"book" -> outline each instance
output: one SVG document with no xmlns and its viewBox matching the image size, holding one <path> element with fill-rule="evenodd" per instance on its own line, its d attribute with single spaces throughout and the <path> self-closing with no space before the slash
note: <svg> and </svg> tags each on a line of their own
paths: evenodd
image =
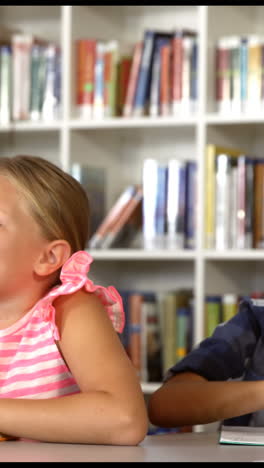
<svg viewBox="0 0 264 468">
<path fill-rule="evenodd" d="M 31 48 L 34 41 L 33 35 L 29 34 L 14 34 L 11 39 L 12 53 L 12 120 L 16 121 L 29 119 L 30 97 L 31 78 L 30 73 L 31 52 Z"/>
<path fill-rule="evenodd" d="M 128 299 L 129 313 L 129 328 L 128 351 L 128 355 L 130 358 L 139 378 L 140 378 L 141 374 L 141 310 L 143 298 L 143 294 L 139 292 L 131 292 Z"/>
<path fill-rule="evenodd" d="M 105 46 L 104 61 L 104 117 L 114 117 L 117 113 L 117 70 L 118 72 L 117 66 L 118 62 L 119 46 L 117 40 L 113 40 L 106 42 Z"/>
<path fill-rule="evenodd" d="M 90 237 L 95 233 L 105 214 L 106 210 L 106 194 L 105 190 L 106 184 L 106 172 L 105 168 L 101 167 L 92 166 L 87 164 L 83 164 L 75 162 L 71 166 L 71 174 L 74 178 L 80 182 L 87 194 L 90 206 L 90 215 L 91 219 L 90 224 Z"/>
<path fill-rule="evenodd" d="M 230 248 L 230 185 L 231 163 L 231 157 L 228 155 L 223 153 L 216 156 L 216 191 L 215 195 L 216 199 L 215 212 L 215 249 L 226 249 Z"/>
<path fill-rule="evenodd" d="M 141 186 L 135 186 L 136 189 L 132 196 L 114 223 L 112 223 L 103 238 L 101 242 L 101 248 L 106 249 L 112 247 L 128 247 L 133 238 L 141 227 L 142 223 L 142 205 L 143 191 Z"/>
<path fill-rule="evenodd" d="M 241 111 L 243 112 L 246 110 L 247 92 L 248 67 L 248 38 L 244 36 L 240 38 L 240 76 L 241 82 L 240 80 L 241 96 Z"/>
<path fill-rule="evenodd" d="M 214 331 L 217 325 L 221 322 L 222 314 L 222 297 L 219 295 L 207 295 L 205 298 L 205 337 L 210 337 Z"/>
<path fill-rule="evenodd" d="M 128 185 L 122 192 L 118 197 L 113 205 L 107 213 L 96 230 L 92 236 L 89 241 L 89 248 L 101 248 L 102 241 L 112 224 L 114 224 L 116 220 L 118 220 L 120 216 L 124 209 L 131 199 L 136 191 L 136 186 L 132 185 Z"/>
<path fill-rule="evenodd" d="M 40 120 L 42 111 L 44 92 L 45 79 L 46 67 L 45 50 L 45 46 L 38 44 L 33 44 L 31 50 L 31 78 L 30 101 L 30 109 L 29 107 L 30 118 L 32 121 L 36 121 Z"/>
<path fill-rule="evenodd" d="M 222 153 L 226 154 L 230 156 L 238 156 L 243 153 L 243 151 L 235 148 L 221 146 L 210 143 L 206 144 L 205 165 L 205 194 L 206 192 L 205 201 L 205 248 L 210 249 L 215 248 L 215 221 L 216 199 L 216 158 L 218 154 Z"/>
<path fill-rule="evenodd" d="M 260 249 L 264 248 L 264 201 L 263 197 L 264 189 L 264 160 L 256 160 L 254 168 L 254 178 L 255 182 L 254 187 L 254 222 L 253 241 L 253 245 L 256 249 L 260 248 Z"/>
<path fill-rule="evenodd" d="M 139 70 L 133 108 L 133 115 L 138 117 L 149 113 L 150 86 L 152 73 L 153 57 L 155 46 L 156 40 L 160 37 L 166 37 L 171 38 L 171 33 L 147 29 L 144 33 L 143 46 L 143 50 Z"/>
<path fill-rule="evenodd" d="M 143 41 L 138 41 L 134 47 L 131 67 L 130 70 L 128 82 L 127 89 L 123 111 L 123 117 L 131 117 L 133 112 L 133 108 L 138 77 L 141 60 L 143 48 Z"/>
<path fill-rule="evenodd" d="M 237 113 L 241 112 L 241 57 L 240 36 L 229 36 L 230 58 L 230 99 L 231 111 Z"/>
<path fill-rule="evenodd" d="M 197 185 L 196 187 L 197 179 L 197 163 L 194 161 L 186 161 L 186 198 L 185 221 L 185 234 L 184 247 L 188 249 L 194 249 L 196 244 L 196 217 L 197 195 Z"/>
<path fill-rule="evenodd" d="M 142 380 L 146 382 L 160 382 L 162 378 L 161 343 L 161 328 L 160 326 L 158 308 L 156 298 L 156 294 L 152 292 L 143 292 L 143 299 L 141 307 L 141 350 L 142 354 L 141 363 L 142 366 L 141 371 Z"/>
<path fill-rule="evenodd" d="M 167 41 L 161 46 L 160 51 L 160 113 L 163 117 L 171 114 L 171 43 L 167 38 Z"/>
<path fill-rule="evenodd" d="M 132 56 L 128 55 L 129 56 L 121 56 L 120 60 L 118 64 L 117 81 L 118 82 L 117 89 L 117 115 L 122 116 L 123 114 L 125 103 L 126 96 L 128 87 L 129 79 L 130 72 L 132 64 Z"/>
<path fill-rule="evenodd" d="M 264 427 L 244 426 L 229 426 L 224 424 L 220 426 L 219 437 L 219 444 L 226 444 L 249 445 L 255 445 L 264 446 Z"/>
<path fill-rule="evenodd" d="M 238 307 L 238 296 L 235 294 L 226 293 L 222 295 L 222 317 L 223 321 L 227 321 L 233 317 L 237 312 L 238 310 L 237 305 Z"/>
<path fill-rule="evenodd" d="M 231 62 L 230 57 L 230 42 L 228 37 L 224 36 L 217 41 L 216 46 L 216 56 L 215 60 L 216 80 L 215 93 L 216 99 L 217 111 L 226 113 L 230 111 L 231 107 L 230 79 Z"/>
<path fill-rule="evenodd" d="M 190 67 L 188 61 L 190 57 L 189 51 L 190 53 L 189 41 L 186 42 L 186 51 L 183 44 L 185 37 L 196 37 L 197 35 L 196 31 L 185 29 L 179 29 L 174 32 L 172 40 L 172 115 L 178 115 L 185 112 L 185 104 L 183 104 L 183 67 L 184 69 L 184 91 L 185 95 L 188 88 L 188 94 L 189 96 L 190 84 Z"/>
<path fill-rule="evenodd" d="M 168 180 L 166 216 L 167 224 L 166 246 L 170 249 L 179 249 L 184 248 L 185 240 L 185 221 L 186 199 L 186 164 L 183 160 L 171 159 L 168 162 Z"/>
<path fill-rule="evenodd" d="M 41 115 L 42 119 L 46 121 L 50 121 L 58 119 L 60 115 L 61 95 L 61 51 L 59 47 L 54 44 L 50 44 L 45 48 L 46 68 L 43 96 L 43 102 Z"/>
<path fill-rule="evenodd" d="M 94 90 L 93 113 L 93 118 L 98 119 L 102 119 L 104 116 L 104 59 L 106 43 L 102 41 L 97 41 L 96 44 L 95 68 L 94 77 Z"/>
<path fill-rule="evenodd" d="M 261 106 L 261 54 L 262 40 L 260 36 L 256 35 L 249 35 L 248 38 L 248 70 L 247 87 L 247 91 L 246 112 L 255 112 L 260 110 Z"/>
<path fill-rule="evenodd" d="M 79 116 L 83 118 L 92 119 L 92 114 L 94 98 L 95 65 L 96 51 L 96 39 L 80 39 L 76 41 L 76 102 Z"/>
<path fill-rule="evenodd" d="M 160 92 L 161 70 L 161 50 L 163 45 L 167 43 L 167 38 L 158 38 L 156 42 L 153 54 L 152 77 L 151 76 L 150 91 L 149 116 L 153 117 L 157 117 L 160 113 Z"/>
<path fill-rule="evenodd" d="M 0 121 L 1 125 L 5 125 L 10 123 L 11 119 L 11 106 L 12 100 L 11 95 L 12 81 L 12 53 L 10 45 L 0 45 Z"/>
</svg>

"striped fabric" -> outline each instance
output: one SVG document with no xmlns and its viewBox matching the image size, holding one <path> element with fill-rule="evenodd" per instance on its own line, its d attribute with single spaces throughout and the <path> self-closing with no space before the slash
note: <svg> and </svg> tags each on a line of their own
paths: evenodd
<svg viewBox="0 0 264 468">
<path fill-rule="evenodd" d="M 61 276 L 62 284 L 54 288 L 43 298 L 25 315 L 9 328 L 0 330 L 0 398 L 30 398 L 38 399 L 55 398 L 80 392 L 78 386 L 62 357 L 56 344 L 56 340 L 60 340 L 59 333 L 55 323 L 55 309 L 52 304 L 53 300 L 60 295 L 73 293 L 83 287 L 88 291 L 97 294 L 104 304 L 116 330 L 121 332 L 124 325 L 124 315 L 121 298 L 114 287 L 105 288 L 101 286 L 96 286 L 86 277 L 92 258 L 86 251 L 81 251 L 74 254 L 65 264 L 62 269 Z"/>
</svg>

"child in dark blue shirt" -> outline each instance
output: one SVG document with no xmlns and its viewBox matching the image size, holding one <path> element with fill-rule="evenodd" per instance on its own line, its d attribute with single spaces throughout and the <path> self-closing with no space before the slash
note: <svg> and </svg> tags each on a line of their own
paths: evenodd
<svg viewBox="0 0 264 468">
<path fill-rule="evenodd" d="M 238 313 L 228 321 L 217 326 L 211 337 L 205 339 L 179 362 L 168 370 L 165 376 L 163 385 L 150 396 L 148 409 L 150 421 L 154 424 L 165 427 L 188 425 L 203 424 L 224 420 L 225 424 L 234 425 L 245 425 L 264 426 L 264 300 L 244 299 L 239 307 Z"/>
</svg>

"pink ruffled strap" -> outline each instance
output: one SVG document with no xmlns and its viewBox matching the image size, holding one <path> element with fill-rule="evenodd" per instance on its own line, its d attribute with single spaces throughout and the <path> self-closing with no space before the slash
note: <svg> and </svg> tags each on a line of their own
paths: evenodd
<svg viewBox="0 0 264 468">
<path fill-rule="evenodd" d="M 56 339 L 58 339 L 58 333 L 55 324 L 55 310 L 52 303 L 55 298 L 63 294 L 70 294 L 84 287 L 85 287 L 86 291 L 95 293 L 100 299 L 105 307 L 108 314 L 116 331 L 120 333 L 123 331 L 125 320 L 122 298 L 113 286 L 106 287 L 95 285 L 91 280 L 87 278 L 87 274 L 93 261 L 93 259 L 89 253 L 85 251 L 78 251 L 69 258 L 62 267 L 60 277 L 62 284 L 54 288 L 43 298 L 38 303 L 38 309 L 41 308 L 45 320 L 50 320 L 54 327 L 54 334 Z"/>
</svg>

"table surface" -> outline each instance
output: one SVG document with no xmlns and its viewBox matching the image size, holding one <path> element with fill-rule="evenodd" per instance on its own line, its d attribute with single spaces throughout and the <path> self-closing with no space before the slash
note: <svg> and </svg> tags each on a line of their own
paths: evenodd
<svg viewBox="0 0 264 468">
<path fill-rule="evenodd" d="M 218 434 L 215 432 L 201 433 L 186 433 L 166 434 L 147 436 L 137 447 L 123 446 L 89 445 L 81 444 L 70 444 L 52 443 L 29 441 L 10 441 L 0 442 L 0 462 L 51 462 L 203 462 L 241 462 L 264 461 L 264 446 L 254 446 L 220 445 L 218 442 Z"/>
</svg>

